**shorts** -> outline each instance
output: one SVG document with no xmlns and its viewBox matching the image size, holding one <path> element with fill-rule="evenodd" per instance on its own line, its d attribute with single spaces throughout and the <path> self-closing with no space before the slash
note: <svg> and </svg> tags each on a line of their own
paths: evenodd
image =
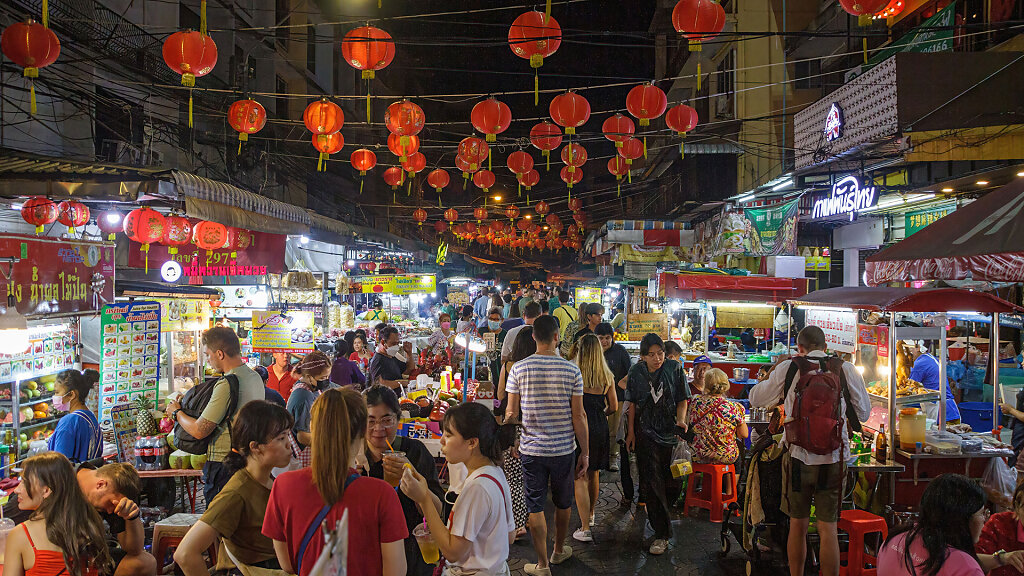
<svg viewBox="0 0 1024 576">
<path fill-rule="evenodd" d="M 523 471 L 525 497 L 529 513 L 543 513 L 546 503 L 548 486 L 550 485 L 553 504 L 558 509 L 571 509 L 574 499 L 575 453 L 570 453 L 565 455 L 548 457 L 538 456 L 521 455 Z"/>
<path fill-rule="evenodd" d="M 838 521 L 842 496 L 847 472 L 845 462 L 816 465 L 808 465 L 793 457 L 787 452 L 783 457 L 783 472 L 781 509 L 789 517 L 795 519 L 805 519 L 810 517 L 812 502 L 815 508 L 815 516 L 818 521 L 834 523 Z"/>
</svg>

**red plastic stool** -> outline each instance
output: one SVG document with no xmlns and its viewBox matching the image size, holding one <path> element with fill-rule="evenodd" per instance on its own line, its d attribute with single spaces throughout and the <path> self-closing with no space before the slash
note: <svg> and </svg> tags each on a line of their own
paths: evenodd
<svg viewBox="0 0 1024 576">
<path fill-rule="evenodd" d="M 723 510 L 731 503 L 737 502 L 737 479 L 734 466 L 730 464 L 693 464 L 693 473 L 688 482 L 687 493 L 684 506 L 686 513 L 692 507 L 697 507 L 709 510 L 711 522 L 722 523 L 724 519 Z M 703 474 L 700 491 L 696 489 L 696 474 Z"/>
<path fill-rule="evenodd" d="M 864 510 L 842 510 L 837 528 L 849 534 L 849 545 L 848 552 L 841 555 L 840 576 L 878 576 L 877 568 L 878 562 L 876 556 L 865 553 L 864 538 L 866 534 L 875 533 L 881 533 L 880 543 L 885 541 L 888 535 L 888 529 L 885 519 Z M 876 568 L 865 568 L 865 564 L 870 564 Z"/>
</svg>

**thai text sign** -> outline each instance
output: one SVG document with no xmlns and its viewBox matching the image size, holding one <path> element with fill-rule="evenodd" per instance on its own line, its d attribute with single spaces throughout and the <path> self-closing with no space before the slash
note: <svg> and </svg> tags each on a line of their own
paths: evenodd
<svg viewBox="0 0 1024 576">
<path fill-rule="evenodd" d="M 103 305 L 114 301 L 114 245 L 83 241 L 71 241 L 10 234 L 2 234 L 0 238 L 0 258 L 14 258 L 14 262 L 0 264 L 4 271 L 6 290 L 0 292 L 6 304 L 6 296 L 14 295 L 17 310 L 24 315 L 66 315 L 100 310 Z"/>
<path fill-rule="evenodd" d="M 419 293 L 429 294 L 436 292 L 436 277 L 432 275 L 379 275 L 375 276 L 354 277 L 351 284 L 353 293 L 374 294 L 388 293 L 396 295 L 407 295 Z"/>
<path fill-rule="evenodd" d="M 807 309 L 806 318 L 806 324 L 817 326 L 822 329 L 825 335 L 827 348 L 831 351 L 849 353 L 855 352 L 858 336 L 857 314 L 852 311 L 846 311 L 815 309 Z"/>
<path fill-rule="evenodd" d="M 593 287 L 577 287 L 575 290 L 575 301 L 577 306 L 582 303 L 601 303 L 601 288 Z"/>
<path fill-rule="evenodd" d="M 812 216 L 814 218 L 826 218 L 840 215 L 849 214 L 852 220 L 854 214 L 876 205 L 878 198 L 876 186 L 864 186 L 856 176 L 850 175 L 841 179 L 834 184 L 830 195 L 815 201 Z"/>
<path fill-rule="evenodd" d="M 669 325 L 668 316 L 663 313 L 648 313 L 644 314 L 627 314 L 626 325 L 627 336 L 628 340 L 639 341 L 648 333 L 654 333 L 665 339 L 669 339 Z"/>
<path fill-rule="evenodd" d="M 254 311 L 252 317 L 251 345 L 254 352 L 266 352 L 270 353 L 281 352 L 303 354 L 311 352 L 314 348 L 314 320 L 313 313 L 308 311 L 292 311 L 285 313 L 274 311 Z"/>
<path fill-rule="evenodd" d="M 160 244 L 151 244 L 149 254 L 150 269 L 154 262 L 161 263 L 170 260 L 176 261 L 182 266 L 184 274 L 192 284 L 198 284 L 201 276 L 228 276 L 261 275 L 268 273 L 280 274 L 285 272 L 285 254 L 286 236 L 253 231 L 253 244 L 244 250 L 235 250 L 225 248 L 209 251 L 201 250 L 190 244 L 178 247 L 178 253 L 170 255 L 168 246 Z M 146 254 L 141 251 L 141 244 L 129 241 L 128 266 L 132 268 L 144 268 Z"/>
</svg>

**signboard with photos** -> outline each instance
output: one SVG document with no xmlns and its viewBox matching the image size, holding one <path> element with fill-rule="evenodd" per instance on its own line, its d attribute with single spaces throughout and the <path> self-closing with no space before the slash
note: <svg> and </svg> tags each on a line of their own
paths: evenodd
<svg viewBox="0 0 1024 576">
<path fill-rule="evenodd" d="M 101 315 L 101 347 L 99 407 L 99 418 L 101 425 L 111 426 L 111 409 L 118 404 L 130 404 L 140 397 L 148 398 L 154 407 L 158 401 L 161 342 L 161 304 L 154 301 L 137 301 L 103 307 Z"/>
</svg>

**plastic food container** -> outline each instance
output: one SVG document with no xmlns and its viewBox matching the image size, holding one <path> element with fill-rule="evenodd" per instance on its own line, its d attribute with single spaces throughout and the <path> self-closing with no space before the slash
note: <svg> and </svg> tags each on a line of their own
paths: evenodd
<svg viewBox="0 0 1024 576">
<path fill-rule="evenodd" d="M 918 442 L 924 444 L 926 440 L 925 430 L 926 420 L 926 415 L 917 408 L 905 408 L 900 411 L 898 423 L 899 427 L 899 440 L 901 449 L 909 451 L 914 451 Z"/>
<path fill-rule="evenodd" d="M 952 433 L 935 430 L 930 430 L 926 432 L 926 443 L 933 454 L 957 454 L 961 453 L 961 438 L 957 435 Z"/>
<path fill-rule="evenodd" d="M 982 451 L 984 442 L 981 438 L 975 437 L 961 437 L 961 450 L 965 453 L 977 453 Z"/>
</svg>

